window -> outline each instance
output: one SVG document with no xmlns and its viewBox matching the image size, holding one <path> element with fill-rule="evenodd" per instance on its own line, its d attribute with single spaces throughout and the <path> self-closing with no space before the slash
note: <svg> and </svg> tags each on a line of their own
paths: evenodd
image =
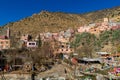
<svg viewBox="0 0 120 80">
<path fill-rule="evenodd" d="M 32 45 L 30 42 L 29 45 Z"/>
<path fill-rule="evenodd" d="M 29 45 L 35 45 L 35 43 L 29 43 Z"/>
<path fill-rule="evenodd" d="M 32 45 L 35 45 L 35 43 L 32 43 Z"/>
<path fill-rule="evenodd" d="M 6 41 L 6 45 L 7 44 L 10 42 Z"/>
<path fill-rule="evenodd" d="M 64 48 L 64 45 L 61 45 L 61 48 Z"/>
<path fill-rule="evenodd" d="M 3 41 L 0 42 L 2 45 L 3 43 Z"/>
</svg>

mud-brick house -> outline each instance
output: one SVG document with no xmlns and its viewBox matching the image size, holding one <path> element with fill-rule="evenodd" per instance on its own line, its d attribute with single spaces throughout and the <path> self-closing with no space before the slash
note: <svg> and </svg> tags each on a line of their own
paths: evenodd
<svg viewBox="0 0 120 80">
<path fill-rule="evenodd" d="M 70 47 L 70 46 L 69 42 L 65 43 L 67 42 L 59 42 L 59 47 L 55 50 L 55 54 L 62 54 L 60 53 L 64 54 L 69 55 L 74 52 L 74 49 Z"/>
<path fill-rule="evenodd" d="M 52 37 L 54 40 L 58 40 L 58 35 L 59 37 L 58 33 L 52 33 Z"/>
<path fill-rule="evenodd" d="M 55 49 L 54 53 L 55 55 L 63 53 L 61 54 L 67 54 L 68 55 L 74 52 L 74 49 L 70 47 L 70 43 L 69 45 L 70 41 L 70 38 L 66 38 L 62 36 L 59 36 L 58 41 L 58 48 Z"/>
<path fill-rule="evenodd" d="M 113 23 L 115 24 L 111 26 L 111 30 L 116 30 L 120 29 L 120 23 Z"/>
<path fill-rule="evenodd" d="M 103 18 L 104 23 L 108 23 L 109 22 L 109 18 Z"/>
<path fill-rule="evenodd" d="M 78 33 L 89 32 L 90 28 L 91 27 L 85 26 L 81 27 L 80 27 L 77 29 Z"/>
<path fill-rule="evenodd" d="M 62 36 L 61 35 L 58 39 L 58 41 L 62 43 L 66 43 L 69 42 L 69 38 L 65 38 Z"/>
<path fill-rule="evenodd" d="M 6 49 L 10 49 L 10 38 L 9 40 L 10 36 L 10 29 L 8 28 L 3 28 L 0 32 L 0 50 Z"/>
<path fill-rule="evenodd" d="M 58 55 L 59 53 L 68 54 L 68 55 L 74 52 L 74 50 L 75 49 L 66 47 L 62 47 L 58 49 L 57 50 Z"/>
<path fill-rule="evenodd" d="M 32 39 L 31 35 L 25 34 L 27 35 L 22 35 L 20 39 L 22 41 L 26 42 L 30 40 L 31 39 Z"/>
<path fill-rule="evenodd" d="M 10 49 L 10 39 L 1 38 L 0 41 L 0 50 L 6 49 Z"/>
<path fill-rule="evenodd" d="M 74 51 L 74 49 L 65 47 L 61 48 L 59 46 L 59 48 L 54 50 L 53 55 L 55 56 L 60 54 L 69 55 L 73 53 Z"/>
<path fill-rule="evenodd" d="M 94 27 L 90 28 L 90 33 L 93 34 L 99 34 L 100 32 L 99 28 L 97 27 Z"/>
<path fill-rule="evenodd" d="M 24 35 L 20 37 L 22 38 L 20 39 L 22 46 L 21 47 L 34 48 L 38 47 L 37 42 L 38 41 L 32 40 L 32 36 L 27 34 L 28 35 Z"/>
<path fill-rule="evenodd" d="M 53 40 L 53 36 L 52 33 L 48 32 L 46 33 L 40 33 L 40 37 L 43 42 L 45 42 Z"/>
</svg>

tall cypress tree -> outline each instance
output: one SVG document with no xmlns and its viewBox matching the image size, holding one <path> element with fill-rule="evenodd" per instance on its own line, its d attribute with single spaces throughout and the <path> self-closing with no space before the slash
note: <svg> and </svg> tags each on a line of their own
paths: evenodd
<svg viewBox="0 0 120 80">
<path fill-rule="evenodd" d="M 38 37 L 38 41 L 37 41 L 39 49 L 42 45 L 42 43 L 40 35 Z"/>
</svg>

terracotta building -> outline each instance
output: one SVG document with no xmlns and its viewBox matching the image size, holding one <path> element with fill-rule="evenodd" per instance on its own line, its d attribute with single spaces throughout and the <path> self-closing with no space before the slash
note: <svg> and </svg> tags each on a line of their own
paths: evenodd
<svg viewBox="0 0 120 80">
<path fill-rule="evenodd" d="M 0 50 L 5 49 L 9 49 L 10 47 L 10 39 L 0 39 Z"/>
<path fill-rule="evenodd" d="M 61 54 L 62 53 L 63 54 L 67 54 L 68 55 L 74 52 L 74 49 L 70 47 L 70 44 L 65 42 L 59 42 L 59 46 L 58 44 L 59 47 L 58 48 L 54 50 L 54 55 Z"/>
</svg>

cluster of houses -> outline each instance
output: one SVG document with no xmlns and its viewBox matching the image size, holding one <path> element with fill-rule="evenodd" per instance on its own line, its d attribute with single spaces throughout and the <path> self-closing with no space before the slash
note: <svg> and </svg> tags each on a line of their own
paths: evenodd
<svg viewBox="0 0 120 80">
<path fill-rule="evenodd" d="M 113 30 L 120 29 L 120 23 L 116 22 L 113 22 L 108 19 L 109 18 L 104 18 L 103 22 L 99 23 L 89 24 L 88 26 L 84 25 L 86 26 L 82 26 L 77 29 L 77 32 L 74 32 L 76 31 L 72 29 L 68 29 L 64 31 L 56 32 L 58 33 L 53 33 L 49 32 L 43 33 L 38 34 L 35 39 L 32 39 L 32 36 L 27 34 L 25 35 L 21 35 L 19 39 L 19 41 L 21 45 L 21 47 L 33 48 L 37 48 L 38 47 L 38 43 L 39 39 L 40 38 L 42 42 L 48 42 L 50 41 L 57 42 L 58 46 L 56 49 L 55 46 L 57 44 L 51 45 L 53 47 L 54 51 L 55 54 L 62 53 L 68 53 L 66 54 L 72 53 L 75 51 L 73 50 L 75 49 L 71 48 L 70 43 L 74 38 L 75 33 L 79 33 L 88 32 L 94 34 L 99 34 L 104 31 L 111 30 Z M 8 28 L 4 28 L 5 30 L 0 32 L 0 50 L 5 49 L 10 49 L 12 44 L 11 42 L 12 40 L 10 34 L 10 29 Z"/>
<path fill-rule="evenodd" d="M 54 55 L 61 54 L 61 53 L 65 55 L 64 56 L 66 59 L 70 53 L 74 53 L 75 54 L 74 48 L 71 47 L 70 42 L 73 40 L 76 33 L 80 34 L 84 32 L 88 32 L 92 34 L 98 35 L 102 32 L 111 30 L 115 30 L 120 29 L 120 23 L 116 22 L 111 22 L 108 18 L 104 18 L 103 22 L 99 23 L 90 24 L 87 26 L 82 26 L 77 29 L 77 33 L 76 30 L 70 29 L 64 30 L 66 31 L 62 31 L 55 33 L 50 32 L 42 33 L 38 34 L 33 40 L 33 37 L 31 35 L 27 34 L 23 35 L 19 35 L 19 39 L 18 37 L 17 39 L 19 43 L 20 48 L 24 47 L 29 49 L 33 49 L 38 47 L 39 45 L 39 40 L 43 41 L 42 42 L 43 45 L 45 43 L 43 42 L 47 42 L 51 43 L 51 42 L 55 43 L 50 46 L 53 48 L 53 53 Z M 99 62 L 101 63 L 105 63 L 110 66 L 115 66 L 119 64 L 119 62 L 116 62 L 117 57 L 119 57 L 120 55 L 120 54 L 112 54 L 105 52 L 97 52 L 99 56 L 100 59 L 96 58 L 96 59 L 91 58 L 93 59 L 86 58 L 80 59 L 79 58 L 78 62 L 85 63 L 95 63 L 93 62 L 97 63 Z M 13 43 L 18 44 L 17 43 L 17 42 L 15 43 L 13 40 L 13 39 L 10 34 L 10 29 L 8 28 L 3 28 L 3 31 L 0 31 L 0 50 L 8 49 L 12 49 L 13 45 L 12 47 Z M 77 59 L 73 58 L 71 60 L 73 64 L 77 64 Z M 117 72 L 116 70 L 113 72 Z M 120 72 L 120 67 L 119 70 Z M 114 64 L 115 63 L 117 64 Z M 106 68 L 106 65 L 105 66 Z"/>
<path fill-rule="evenodd" d="M 84 25 L 86 26 L 81 26 L 77 29 L 78 33 L 88 32 L 92 34 L 99 34 L 104 31 L 115 30 L 120 29 L 120 22 L 115 22 L 111 21 L 107 18 L 104 18 L 103 21 L 104 22 L 98 23 L 89 24 L 88 26 Z"/>
<path fill-rule="evenodd" d="M 44 33 L 40 33 L 41 40 L 44 42 L 47 41 L 53 41 L 57 42 L 58 45 L 56 49 L 54 45 L 53 47 L 54 51 L 54 54 L 65 53 L 67 54 L 72 53 L 75 51 L 73 50 L 75 49 L 71 48 L 70 43 L 72 38 L 74 38 L 74 30 L 70 29 L 69 29 L 65 31 L 61 31 L 58 33 L 49 33 L 51 32 Z M 55 45 L 56 45 L 56 44 L 55 43 Z"/>
<path fill-rule="evenodd" d="M 32 39 L 32 36 L 27 34 L 28 35 L 22 35 L 20 39 L 20 41 L 22 45 L 21 47 L 33 48 L 37 48 L 38 46 L 39 39 L 43 42 L 41 43 L 48 42 L 55 42 L 58 44 L 51 45 L 54 50 L 53 54 L 54 52 L 54 54 L 65 53 L 70 54 L 68 53 L 73 53 L 74 51 L 73 47 L 72 49 L 70 45 L 71 38 L 74 38 L 74 30 L 70 29 L 69 29 L 65 31 L 61 31 L 58 33 L 51 33 L 49 32 L 45 33 L 41 33 L 36 36 L 35 39 Z M 55 45 L 58 45 L 56 49 Z"/>
<path fill-rule="evenodd" d="M 66 53 L 68 54 L 73 52 L 74 50 L 75 49 L 71 48 L 70 44 L 71 38 L 74 38 L 74 30 L 70 29 L 69 29 L 65 31 L 61 31 L 58 33 L 51 33 L 49 32 L 45 33 L 41 33 L 36 36 L 34 40 L 31 35 L 27 35 L 29 34 L 19 36 L 18 40 L 19 44 L 20 47 L 18 48 L 26 47 L 27 48 L 31 48 L 33 49 L 38 47 L 39 38 L 42 42 L 42 43 L 47 42 L 54 41 L 52 42 L 57 42 L 58 46 L 56 49 L 53 45 L 50 46 L 53 46 L 54 50 L 54 54 L 62 53 Z M 12 46 L 14 42 L 13 41 L 10 35 L 10 30 L 9 28 L 5 28 L 4 33 L 2 31 L 0 34 L 1 34 L 0 37 L 0 50 L 9 49 L 11 49 L 11 45 Z M 55 43 L 54 45 L 56 45 Z"/>
</svg>

